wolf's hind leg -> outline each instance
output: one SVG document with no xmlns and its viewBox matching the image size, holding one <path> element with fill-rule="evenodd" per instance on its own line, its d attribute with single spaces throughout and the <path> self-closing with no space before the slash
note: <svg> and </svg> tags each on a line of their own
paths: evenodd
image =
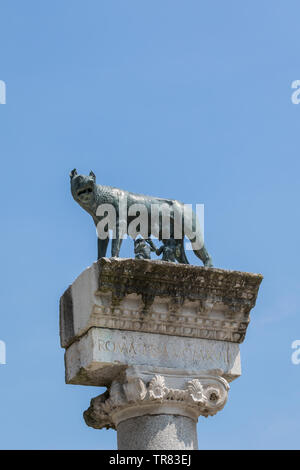
<svg viewBox="0 0 300 470">
<path fill-rule="evenodd" d="M 196 256 L 201 259 L 205 267 L 213 267 L 212 260 L 211 256 L 209 254 L 206 249 L 204 245 L 203 246 L 201 249 L 195 249 L 193 250 Z"/>
</svg>

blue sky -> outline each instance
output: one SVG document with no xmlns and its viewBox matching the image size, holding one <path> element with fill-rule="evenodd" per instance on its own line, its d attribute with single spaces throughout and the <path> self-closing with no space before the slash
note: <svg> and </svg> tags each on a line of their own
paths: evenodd
<svg viewBox="0 0 300 470">
<path fill-rule="evenodd" d="M 96 236 L 92 220 L 72 199 L 69 186 L 69 171 L 76 166 L 81 174 L 94 170 L 98 182 L 138 192 L 178 199 L 190 204 L 205 203 L 205 240 L 216 267 L 262 273 L 264 277 L 245 341 L 241 346 L 243 376 L 232 383 L 228 405 L 215 417 L 198 419 L 199 449 L 299 449 L 300 397 L 300 367 L 291 363 L 292 341 L 300 339 L 299 218 L 299 156 L 300 106 L 291 102 L 291 83 L 300 78 L 299 31 L 300 4 L 296 1 L 259 0 L 195 1 L 86 0 L 16 1 L 1 0 L 0 77 L 7 85 L 7 104 L 0 105 L 1 205 L 1 295 L 0 338 L 7 346 L 7 365 L 0 365 L 0 449 L 116 449 L 116 432 L 88 428 L 81 417 L 91 398 L 102 391 L 94 387 L 71 386 L 64 383 L 64 353 L 59 344 L 58 305 L 59 297 L 73 280 L 96 259 Z M 132 256 L 132 245 L 128 239 L 122 248 L 121 256 Z M 197 259 L 189 254 L 190 261 L 199 264 Z"/>
</svg>

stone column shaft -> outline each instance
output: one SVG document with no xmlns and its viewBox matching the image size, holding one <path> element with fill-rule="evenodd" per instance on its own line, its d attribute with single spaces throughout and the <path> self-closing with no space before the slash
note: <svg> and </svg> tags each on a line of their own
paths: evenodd
<svg viewBox="0 0 300 470">
<path fill-rule="evenodd" d="M 198 445 L 196 423 L 194 419 L 187 417 L 176 415 L 170 415 L 163 414 L 159 415 L 146 415 L 122 421 L 117 427 L 117 432 L 118 450 L 198 450 Z"/>
</svg>

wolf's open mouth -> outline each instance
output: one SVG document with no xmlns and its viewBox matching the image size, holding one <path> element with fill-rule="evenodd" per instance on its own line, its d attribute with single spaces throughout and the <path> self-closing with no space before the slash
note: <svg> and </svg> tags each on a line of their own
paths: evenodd
<svg viewBox="0 0 300 470">
<path fill-rule="evenodd" d="M 92 188 L 89 187 L 89 188 L 84 189 L 77 192 L 77 195 L 78 197 L 84 194 L 88 194 L 92 192 Z"/>
</svg>

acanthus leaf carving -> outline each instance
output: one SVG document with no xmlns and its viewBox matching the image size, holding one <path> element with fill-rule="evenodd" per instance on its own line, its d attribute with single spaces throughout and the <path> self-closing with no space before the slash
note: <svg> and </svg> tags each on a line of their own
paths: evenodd
<svg viewBox="0 0 300 470">
<path fill-rule="evenodd" d="M 187 383 L 187 388 L 189 396 L 194 402 L 199 402 L 203 401 L 203 388 L 199 380 L 197 379 L 193 379 Z"/>
<path fill-rule="evenodd" d="M 167 391 L 165 385 L 165 380 L 163 376 L 159 375 L 155 375 L 155 377 L 150 381 L 149 386 L 149 395 L 151 399 L 160 400 L 162 400 L 165 396 Z"/>
</svg>

